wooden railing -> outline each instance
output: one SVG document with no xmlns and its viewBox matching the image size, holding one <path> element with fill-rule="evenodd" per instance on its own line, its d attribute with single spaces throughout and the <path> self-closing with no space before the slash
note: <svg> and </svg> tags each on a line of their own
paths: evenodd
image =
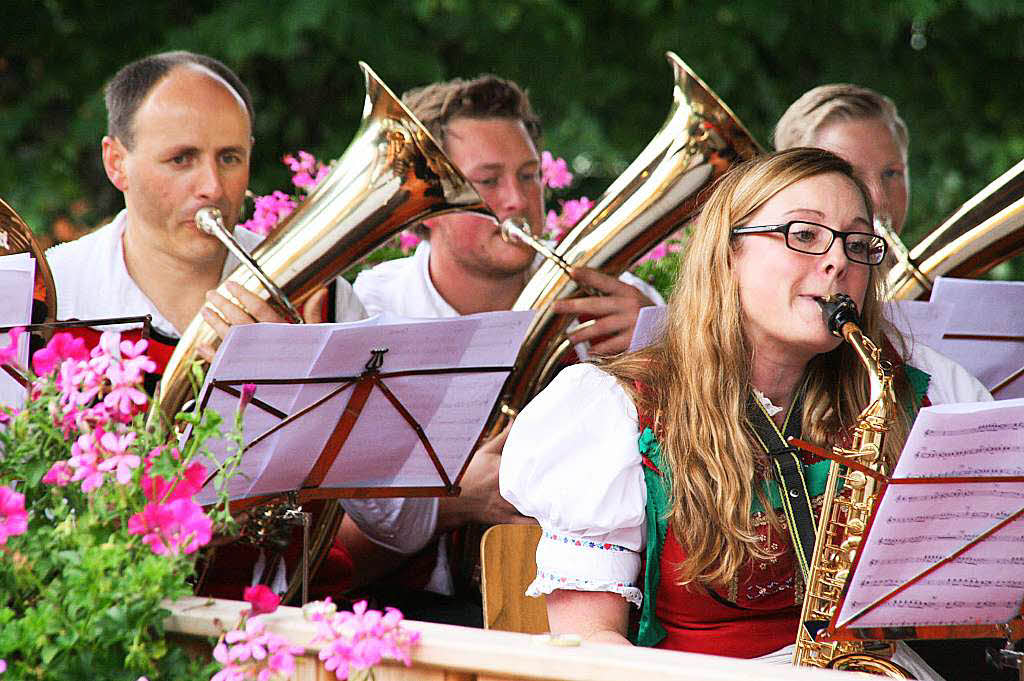
<svg viewBox="0 0 1024 681">
<path fill-rule="evenodd" d="M 421 633 L 420 643 L 413 650 L 411 669 L 394 662 L 383 665 L 375 671 L 376 681 L 668 681 L 848 681 L 851 677 L 846 674 L 712 656 L 590 643 L 568 646 L 552 645 L 549 637 L 477 629 L 412 621 L 402 625 Z M 209 639 L 235 627 L 249 603 L 199 598 L 187 598 L 169 605 L 172 612 L 165 625 L 186 643 L 205 645 Z M 302 681 L 330 681 L 335 676 L 324 669 L 317 656 L 320 647 L 312 643 L 316 628 L 304 619 L 299 608 L 283 607 L 265 617 L 268 629 L 307 649 L 306 656 L 297 660 L 295 679 Z"/>
</svg>

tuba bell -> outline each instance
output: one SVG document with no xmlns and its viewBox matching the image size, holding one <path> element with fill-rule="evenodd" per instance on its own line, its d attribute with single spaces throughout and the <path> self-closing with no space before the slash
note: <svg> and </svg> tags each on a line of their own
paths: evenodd
<svg viewBox="0 0 1024 681">
<path fill-rule="evenodd" d="M 981 276 L 997 265 L 1024 251 L 1024 161 L 1023 159 L 968 201 L 909 252 L 910 263 L 900 262 L 890 270 L 887 280 L 888 296 L 894 300 L 927 299 L 931 287 L 921 282 L 921 274 L 931 283 L 939 276 L 970 278 Z"/>
<path fill-rule="evenodd" d="M 491 215 L 485 204 L 426 129 L 365 63 L 359 62 L 365 78 L 366 94 L 361 123 L 351 143 L 326 177 L 298 208 L 242 262 L 253 261 L 257 268 L 239 266 L 217 289 L 221 295 L 233 300 L 225 285 L 230 280 L 292 312 L 311 294 L 409 224 L 451 211 L 473 211 Z M 191 371 L 201 345 L 214 345 L 220 340 L 199 314 L 187 327 L 166 367 L 158 392 L 161 413 L 170 419 L 192 395 Z M 339 504 L 334 500 L 312 503 L 315 518 L 309 542 L 310 563 L 290 579 L 284 600 L 291 600 L 302 586 L 301 571 L 313 574 L 328 552 L 342 517 Z M 289 505 L 284 498 L 279 506 L 267 506 L 252 512 L 258 544 L 278 531 L 275 518 L 288 515 Z M 216 214 L 200 209 L 196 217 L 199 228 L 213 234 L 235 253 L 230 236 Z M 218 559 L 214 548 L 200 573 L 197 591 L 202 592 L 210 565 Z M 272 568 L 262 578 L 265 584 L 274 577 Z"/>
<path fill-rule="evenodd" d="M 697 214 L 703 202 L 705 189 L 735 163 L 761 154 L 762 149 L 730 109 L 714 93 L 675 53 L 665 53 L 674 75 L 672 106 L 661 128 L 636 159 L 608 189 L 553 251 L 557 258 L 548 258 L 529 281 L 512 309 L 520 310 L 533 309 L 539 311 L 527 334 L 501 403 L 491 421 L 504 422 L 501 413 L 520 408 L 552 377 L 570 344 L 563 334 L 570 320 L 549 311 L 552 302 L 576 294 L 579 288 L 566 271 L 569 266 L 589 266 L 616 277 L 647 251 Z"/>
<path fill-rule="evenodd" d="M 252 253 L 250 257 L 296 308 L 313 292 L 408 225 L 432 216 L 454 211 L 476 211 L 490 214 L 480 196 L 445 155 L 427 130 L 365 63 L 360 62 L 367 86 L 362 121 L 351 143 L 320 185 Z M 191 395 L 190 372 L 201 344 L 217 345 L 218 339 L 212 328 L 198 315 L 185 330 L 165 370 L 159 393 L 163 413 L 170 419 Z M 229 280 L 267 299 L 272 296 L 260 282 L 263 276 L 244 266 L 236 269 L 216 290 L 233 301 L 225 286 Z"/>
</svg>

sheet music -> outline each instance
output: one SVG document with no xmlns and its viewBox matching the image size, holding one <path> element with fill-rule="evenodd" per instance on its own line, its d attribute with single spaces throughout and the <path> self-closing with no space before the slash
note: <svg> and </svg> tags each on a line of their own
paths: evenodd
<svg viewBox="0 0 1024 681">
<path fill-rule="evenodd" d="M 1024 482 L 955 482 L 946 483 L 890 484 L 881 501 L 838 620 L 840 626 L 847 624 L 856 613 L 951 554 L 1024 507 Z M 1017 614 L 1024 599 L 1024 518 L 1018 518 L 882 605 L 857 620 L 850 626 L 877 627 L 1004 623 Z M 995 402 L 940 405 L 921 409 L 892 479 L 1024 476 L 1024 399 Z"/>
<path fill-rule="evenodd" d="M 28 253 L 0 256 L 0 291 L 5 292 L 0 298 L 0 326 L 26 325 L 31 323 L 31 316 L 35 270 L 35 259 Z M 5 372 L 0 370 L 0 404 L 15 407 L 23 406 L 25 398 L 25 388 Z M 20 340 L 18 363 L 21 368 L 27 368 L 29 357 L 29 349 L 28 334 L 23 334 Z M 3 333 L 0 337 L 0 344 L 7 346 L 10 342 L 9 334 Z"/>
<path fill-rule="evenodd" d="M 903 336 L 911 340 L 911 343 L 922 343 L 936 350 L 942 339 L 943 333 L 947 330 L 954 308 L 953 302 L 926 301 L 912 300 L 908 301 L 889 301 L 884 304 L 884 317 L 897 328 Z"/>
<path fill-rule="evenodd" d="M 396 321 L 394 315 L 380 316 L 354 323 L 310 325 L 264 324 L 233 327 L 211 367 L 204 394 L 209 393 L 208 407 L 220 412 L 230 428 L 239 399 L 209 386 L 212 379 L 229 380 L 237 379 L 357 377 L 363 370 L 374 348 L 386 347 L 381 374 L 410 370 L 512 366 L 534 312 L 489 313 L 446 319 Z M 276 493 L 300 488 L 330 437 L 354 389 L 337 390 L 344 382 L 337 382 L 258 386 L 254 395 L 287 416 L 311 409 L 252 446 L 244 455 L 243 473 L 228 488 L 233 499 Z M 509 371 L 384 377 L 384 383 L 423 428 L 451 481 L 459 474 L 488 416 Z M 417 435 L 379 389 L 374 388 L 355 426 L 321 486 L 337 488 L 366 487 L 438 487 L 443 483 Z M 283 419 L 263 410 L 254 401 L 245 412 L 245 442 L 251 442 Z M 225 441 L 210 444 L 219 459 L 226 455 Z M 214 500 L 212 489 L 200 494 L 201 504 Z"/>
<path fill-rule="evenodd" d="M 947 278 L 941 277 L 936 281 L 931 298 L 932 302 L 953 306 L 954 310 L 944 330 L 942 338 L 929 345 L 960 363 L 991 390 L 1024 367 L 1024 282 L 1003 282 Z M 995 391 L 993 396 L 1000 400 L 1024 397 L 1024 374 L 1005 387 Z M 963 336 L 954 339 L 950 335 Z"/>
<path fill-rule="evenodd" d="M 651 344 L 663 333 L 667 316 L 667 305 L 656 305 L 642 307 L 639 313 L 631 342 L 629 348 L 629 352 L 637 351 Z"/>
</svg>

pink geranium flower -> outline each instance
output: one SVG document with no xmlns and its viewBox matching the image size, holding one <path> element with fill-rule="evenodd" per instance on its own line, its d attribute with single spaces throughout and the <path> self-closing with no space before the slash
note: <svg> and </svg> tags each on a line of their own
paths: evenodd
<svg viewBox="0 0 1024 681">
<path fill-rule="evenodd" d="M 153 449 L 146 456 L 144 470 L 140 483 L 144 494 L 147 500 L 153 502 L 164 503 L 180 499 L 190 499 L 201 490 L 207 476 L 206 466 L 199 462 L 193 462 L 185 470 L 182 477 L 166 481 L 162 475 L 151 475 L 151 471 L 154 460 L 163 453 L 164 449 L 162 446 Z M 170 456 L 177 461 L 181 456 L 176 448 L 171 448 Z"/>
<path fill-rule="evenodd" d="M 561 240 L 595 204 L 586 196 L 561 202 L 561 214 L 556 214 L 554 210 L 549 210 L 546 219 L 546 228 L 556 241 Z"/>
<path fill-rule="evenodd" d="M 366 601 L 360 601 L 354 605 L 351 612 L 343 611 L 333 613 L 328 610 L 314 610 L 309 618 L 317 624 L 317 634 L 314 640 L 328 643 L 318 654 L 327 670 L 334 672 L 337 680 L 347 679 L 353 671 L 368 669 L 376 665 L 384 658 L 400 660 L 409 667 L 411 663 L 411 648 L 419 640 L 419 633 L 406 631 L 401 627 L 402 613 L 395 608 L 388 608 L 385 613 L 368 609 Z"/>
<path fill-rule="evenodd" d="M 143 542 L 147 544 L 155 554 L 166 555 L 190 554 L 209 542 L 212 536 L 212 522 L 199 505 L 187 499 L 178 499 L 166 504 L 148 503 L 142 512 L 129 517 L 129 534 L 143 535 Z"/>
<path fill-rule="evenodd" d="M 133 432 L 121 435 L 108 432 L 97 431 L 102 433 L 100 440 L 100 444 L 108 456 L 98 465 L 98 469 L 105 472 L 115 471 L 115 478 L 119 484 L 125 485 L 131 482 L 133 470 L 141 465 L 141 458 L 137 455 L 129 453 L 128 449 L 138 436 Z"/>
<path fill-rule="evenodd" d="M 421 239 L 418 235 L 411 231 L 405 230 L 399 234 L 399 247 L 405 254 L 416 248 L 419 243 L 420 243 Z"/>
<path fill-rule="evenodd" d="M 260 584 L 250 587 L 246 587 L 243 595 L 243 599 L 251 604 L 251 613 L 255 615 L 268 614 L 274 612 L 280 604 L 281 600 L 280 596 L 264 585 Z"/>
<path fill-rule="evenodd" d="M 543 151 L 541 156 L 542 182 L 545 186 L 555 189 L 566 188 L 572 183 L 573 175 L 568 169 L 566 161 L 562 158 L 554 158 L 552 154 L 548 151 Z"/>
<path fill-rule="evenodd" d="M 99 467 L 101 461 L 99 453 L 96 448 L 95 434 L 90 432 L 81 434 L 72 445 L 71 452 L 72 456 L 68 460 L 68 464 L 74 471 L 71 481 L 75 482 L 82 481 L 81 487 L 83 492 L 87 493 L 102 486 L 106 475 Z"/>
<path fill-rule="evenodd" d="M 87 361 L 89 357 L 89 352 L 86 348 L 84 339 L 75 337 L 65 331 L 54 335 L 45 348 L 38 351 L 32 357 L 33 370 L 37 376 L 48 375 L 58 367 L 64 360 L 69 359 L 76 361 Z"/>
<path fill-rule="evenodd" d="M 9 537 L 24 534 L 27 530 L 27 514 L 24 503 L 26 498 L 21 494 L 6 486 L 0 486 L 0 545 L 5 545 Z"/>
<path fill-rule="evenodd" d="M 290 196 L 280 191 L 276 190 L 270 194 L 254 198 L 254 210 L 252 218 L 244 222 L 240 226 L 261 235 L 269 234 L 279 222 L 292 213 L 297 206 L 296 201 Z"/>
<path fill-rule="evenodd" d="M 282 160 L 293 171 L 292 184 L 298 188 L 310 192 L 329 174 L 330 168 L 318 160 L 308 152 L 300 150 L 297 158 L 291 155 L 285 155 Z"/>
<path fill-rule="evenodd" d="M 8 332 L 9 336 L 9 343 L 6 347 L 0 348 L 0 364 L 4 364 L 8 365 L 15 364 L 18 358 L 19 336 L 24 333 L 24 327 L 14 327 Z"/>
<path fill-rule="evenodd" d="M 108 367 L 105 375 L 110 382 L 111 386 L 103 401 L 104 405 L 111 409 L 122 421 L 127 422 L 147 405 L 147 394 L 138 387 L 142 381 L 142 373 L 136 365 L 122 364 L 112 364 Z"/>
<path fill-rule="evenodd" d="M 227 632 L 214 648 L 213 656 L 224 667 L 212 677 L 210 681 L 231 681 L 254 678 L 258 681 L 268 681 L 276 675 L 288 679 L 295 670 L 294 656 L 305 653 L 305 648 L 290 645 L 285 638 L 266 630 L 263 618 L 258 616 L 247 619 L 244 629 L 238 629 Z"/>
<path fill-rule="evenodd" d="M 72 480 L 73 471 L 66 461 L 59 461 L 54 463 L 46 474 L 42 478 L 42 483 L 62 487 L 67 486 Z"/>
</svg>

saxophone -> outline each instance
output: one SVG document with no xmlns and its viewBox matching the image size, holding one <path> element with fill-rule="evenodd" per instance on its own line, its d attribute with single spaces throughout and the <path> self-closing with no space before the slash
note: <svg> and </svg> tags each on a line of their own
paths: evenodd
<svg viewBox="0 0 1024 681">
<path fill-rule="evenodd" d="M 909 672 L 896 663 L 867 649 L 886 645 L 862 641 L 848 642 L 825 642 L 816 640 L 815 635 L 824 628 L 834 615 L 880 490 L 877 480 L 859 471 L 847 471 L 839 483 L 841 465 L 833 460 L 830 467 L 793 657 L 793 664 L 865 672 L 898 679 L 912 678 Z M 858 416 L 850 448 L 833 447 L 834 453 L 883 474 L 888 473 L 881 453 L 884 436 L 898 406 L 893 388 L 892 366 L 881 358 L 881 351 L 862 333 L 855 303 L 846 294 L 836 294 L 818 300 L 826 326 L 833 335 L 845 339 L 854 349 L 870 376 L 870 403 Z"/>
</svg>

